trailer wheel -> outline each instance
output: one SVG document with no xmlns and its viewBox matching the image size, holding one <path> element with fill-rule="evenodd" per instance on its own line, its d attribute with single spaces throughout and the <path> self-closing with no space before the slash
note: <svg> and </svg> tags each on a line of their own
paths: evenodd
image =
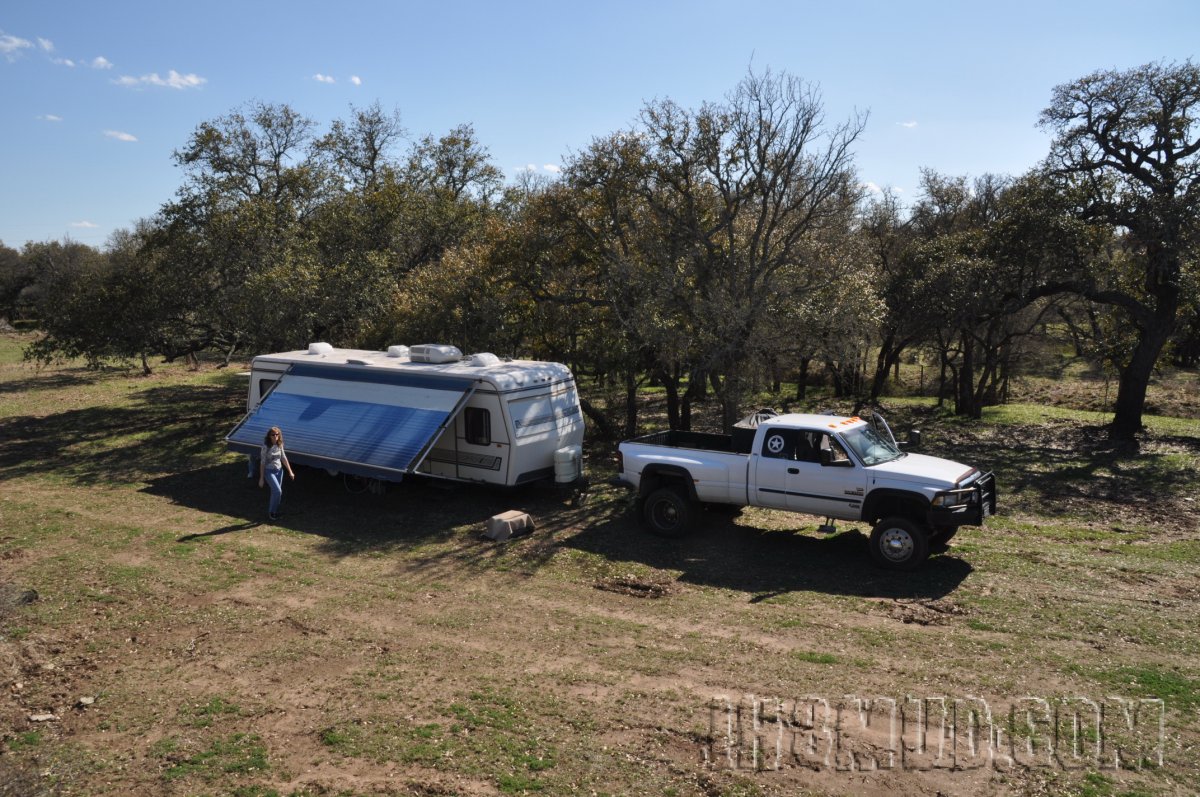
<svg viewBox="0 0 1200 797">
<path fill-rule="evenodd" d="M 904 571 L 916 569 L 929 557 L 929 534 L 917 524 L 905 518 L 894 516 L 882 519 L 875 526 L 870 537 L 870 553 L 876 564 L 887 569 Z"/>
<path fill-rule="evenodd" d="M 369 481 L 367 478 L 343 472 L 342 477 L 343 485 L 346 491 L 353 494 L 360 494 L 366 492 L 369 488 Z"/>
<path fill-rule="evenodd" d="M 670 487 L 663 487 L 655 490 L 646 497 L 643 507 L 643 517 L 650 531 L 657 535 L 665 537 L 679 537 L 686 533 L 691 524 L 694 511 L 694 506 L 691 500 L 677 489 Z"/>
</svg>

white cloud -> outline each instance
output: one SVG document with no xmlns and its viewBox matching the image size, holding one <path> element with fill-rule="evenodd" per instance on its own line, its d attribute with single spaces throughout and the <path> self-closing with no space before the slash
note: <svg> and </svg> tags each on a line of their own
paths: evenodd
<svg viewBox="0 0 1200 797">
<path fill-rule="evenodd" d="M 870 181 L 868 181 L 861 184 L 861 187 L 868 191 L 869 193 L 874 194 L 881 194 L 883 191 L 878 185 Z"/>
<path fill-rule="evenodd" d="M 41 115 L 35 118 L 43 121 L 54 122 L 59 122 L 63 121 L 62 117 L 52 114 L 44 114 L 46 115 Z"/>
<path fill-rule="evenodd" d="M 326 75 L 318 73 L 313 76 L 313 79 L 319 82 L 329 84 L 336 83 L 335 79 L 331 76 Z"/>
<path fill-rule="evenodd" d="M 525 171 L 533 172 L 537 170 L 536 164 L 529 163 L 524 168 Z"/>
<path fill-rule="evenodd" d="M 54 47 L 53 43 L 49 40 L 44 38 L 39 37 L 37 40 L 39 47 L 45 52 L 54 52 Z"/>
<path fill-rule="evenodd" d="M 126 132 L 111 130 L 103 131 L 105 136 L 124 142 L 136 142 L 139 140 L 134 136 Z"/>
<path fill-rule="evenodd" d="M 910 129 L 918 127 L 918 122 L 914 121 L 897 122 L 897 125 L 906 128 Z"/>
<path fill-rule="evenodd" d="M 561 173 L 561 167 L 555 164 L 545 164 L 542 168 L 546 171 L 551 172 L 556 174 Z"/>
<path fill-rule="evenodd" d="M 85 220 L 73 222 L 69 225 L 74 228 L 93 229 L 99 228 L 99 225 L 91 221 Z"/>
<path fill-rule="evenodd" d="M 113 68 L 113 64 L 104 57 L 102 56 L 98 56 L 89 63 L 90 67 L 94 69 L 109 69 Z"/>
<path fill-rule="evenodd" d="M 20 54 L 22 50 L 33 47 L 30 41 L 8 34 L 0 34 L 0 53 L 10 62 L 15 60 Z"/>
<path fill-rule="evenodd" d="M 179 90 L 199 87 L 206 83 L 207 79 L 191 73 L 184 75 L 179 73 L 174 70 L 170 70 L 166 78 L 161 77 L 157 72 L 138 77 L 124 76 L 112 81 L 119 85 L 133 88 L 147 86 L 164 87 Z"/>
<path fill-rule="evenodd" d="M 73 60 L 64 58 L 58 59 L 52 59 L 52 63 L 69 67 L 75 68 L 76 64 Z"/>
<path fill-rule="evenodd" d="M 358 75 L 353 75 L 349 78 L 351 83 L 356 86 L 361 86 L 363 81 Z"/>
</svg>

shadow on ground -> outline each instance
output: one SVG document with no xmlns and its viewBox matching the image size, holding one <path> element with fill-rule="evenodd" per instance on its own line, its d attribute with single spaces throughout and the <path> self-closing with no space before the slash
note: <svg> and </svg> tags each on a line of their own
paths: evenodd
<svg viewBox="0 0 1200 797">
<path fill-rule="evenodd" d="M 87 485 L 101 483 L 135 483 L 157 474 L 189 469 L 205 462 L 211 462 L 223 436 L 245 410 L 236 391 L 228 384 L 152 386 L 135 393 L 127 406 L 112 407 L 97 406 L 68 410 L 43 416 L 16 416 L 0 419 L 0 479 L 50 473 Z"/>
<path fill-rule="evenodd" d="M 49 374 L 40 374 L 26 378 L 0 381 L 0 394 L 58 390 L 92 384 L 97 381 L 97 375 L 90 373 L 81 374 L 68 372 Z"/>
<path fill-rule="evenodd" d="M 628 509 L 629 502 L 609 491 L 578 507 L 563 492 L 547 489 L 504 491 L 468 486 L 446 486 L 419 480 L 389 486 L 384 494 L 347 492 L 341 479 L 311 468 L 298 468 L 296 481 L 286 482 L 282 517 L 274 525 L 322 538 L 317 551 L 334 558 L 377 553 L 397 554 L 397 567 L 407 576 L 434 582 L 497 568 L 519 575 L 536 572 L 564 550 L 587 552 L 615 564 L 630 563 L 665 571 L 686 584 L 745 592 L 753 602 L 796 591 L 872 597 L 931 599 L 947 596 L 971 573 L 971 565 L 950 553 L 934 557 L 916 573 L 894 573 L 878 569 L 870 562 L 865 536 L 848 523 L 840 533 L 828 536 L 792 531 L 763 531 L 719 513 L 705 513 L 697 530 L 686 538 L 671 541 L 646 534 Z M 179 538 L 183 543 L 266 525 L 267 493 L 246 477 L 245 464 L 236 462 L 155 479 L 145 491 L 225 520 L 215 529 Z M 502 544 L 480 539 L 487 517 L 512 508 L 530 512 L 538 526 L 534 534 Z"/>
<path fill-rule="evenodd" d="M 390 487 L 382 494 L 348 491 L 341 480 L 318 470 L 300 468 L 297 481 L 286 483 L 282 518 L 275 525 L 321 538 L 317 550 L 330 558 L 389 552 L 398 554 L 397 568 L 409 576 L 441 579 L 497 568 L 516 573 L 537 571 L 566 549 L 591 553 L 614 564 L 635 563 L 666 572 L 684 583 L 741 591 L 757 601 L 796 590 L 865 596 L 940 597 L 954 590 L 970 572 L 970 565 L 950 554 L 933 558 L 920 573 L 900 575 L 876 570 L 869 561 L 863 535 L 849 531 L 834 536 L 759 530 L 714 513 L 706 513 L 704 526 L 687 539 L 670 541 L 646 535 L 628 510 L 628 500 L 610 490 L 580 508 L 558 491 L 532 489 L 503 491 L 414 480 Z M 0 420 L 0 478 L 53 474 L 84 486 L 99 484 L 145 484 L 144 491 L 212 516 L 214 525 L 180 538 L 189 543 L 268 525 L 267 493 L 246 477 L 245 462 L 222 453 L 220 439 L 242 413 L 240 383 L 227 384 L 152 386 L 135 393 L 127 406 L 72 409 L 43 416 L 18 416 Z M 480 541 L 486 518 L 511 508 L 529 512 L 539 524 L 536 534 L 505 544 Z"/>
<path fill-rule="evenodd" d="M 645 533 L 630 514 L 616 515 L 565 540 L 563 545 L 597 554 L 613 561 L 624 561 L 679 573 L 680 582 L 750 593 L 753 603 L 791 592 L 810 592 L 867 597 L 929 599 L 942 598 L 955 590 L 973 570 L 967 562 L 950 553 L 931 558 L 919 571 L 898 574 L 875 567 L 869 557 L 865 526 L 842 523 L 839 533 L 827 536 L 805 531 L 765 531 L 716 513 L 707 513 L 699 527 L 684 539 L 666 540 Z"/>
</svg>

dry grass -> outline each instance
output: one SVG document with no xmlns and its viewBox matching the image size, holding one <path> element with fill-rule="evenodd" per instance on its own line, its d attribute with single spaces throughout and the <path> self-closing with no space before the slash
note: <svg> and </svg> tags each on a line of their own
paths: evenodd
<svg viewBox="0 0 1200 797">
<path fill-rule="evenodd" d="M 411 483 L 379 495 L 352 495 L 324 474 L 306 470 L 286 488 L 284 520 L 265 525 L 265 496 L 245 482 L 244 465 L 218 443 L 242 407 L 244 383 L 228 371 L 166 368 L 152 378 L 66 367 L 34 373 L 17 362 L 11 337 L 0 344 L 0 583 L 37 591 L 39 600 L 0 611 L 0 732 L 0 793 L 217 795 L 514 794 L 792 795 L 797 794 L 1189 794 L 1200 777 L 1200 638 L 1195 634 L 1200 560 L 1196 511 L 1200 423 L 1152 434 L 1135 453 L 1106 447 L 1092 422 L 1037 409 L 1009 408 L 978 425 L 955 423 L 921 402 L 895 403 L 903 425 L 921 424 L 932 451 L 996 469 L 1004 513 L 983 529 L 966 529 L 916 576 L 873 571 L 856 524 L 820 536 L 817 519 L 752 509 L 736 517 L 712 515 L 694 536 L 676 543 L 645 536 L 631 517 L 626 494 L 602 485 L 581 508 L 550 491 L 495 492 Z M 885 765 L 887 702 L 876 701 L 871 728 L 847 725 L 827 764 L 803 742 L 827 738 L 803 724 L 814 695 L 849 708 L 845 695 L 895 700 L 909 722 L 901 741 L 913 747 L 913 697 L 983 698 L 995 709 L 1013 760 L 950 760 L 907 748 L 892 768 L 850 772 L 872 760 Z M 1051 730 L 1028 697 L 1106 700 L 1113 696 L 1165 700 L 1163 762 L 1152 761 L 1157 748 L 1123 729 L 1111 704 L 1098 735 L 1126 750 L 1128 768 L 1040 757 Z M 539 532 L 501 546 L 479 540 L 484 518 L 512 507 L 534 514 Z M 588 464 L 599 482 L 612 474 L 602 454 Z M 761 709 L 757 758 L 751 732 L 755 704 Z M 730 716 L 747 732 L 726 745 Z M 788 740 L 774 770 L 776 739 Z"/>
</svg>

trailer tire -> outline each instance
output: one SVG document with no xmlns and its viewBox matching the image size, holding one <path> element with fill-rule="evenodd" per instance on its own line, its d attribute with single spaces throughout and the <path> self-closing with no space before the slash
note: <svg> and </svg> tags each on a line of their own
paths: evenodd
<svg viewBox="0 0 1200 797">
<path fill-rule="evenodd" d="M 876 564 L 886 569 L 905 571 L 916 569 L 928 558 L 930 550 L 929 533 L 912 520 L 897 516 L 889 516 L 879 521 L 875 526 L 870 536 L 870 553 Z"/>
<path fill-rule="evenodd" d="M 671 487 L 661 487 L 650 493 L 644 500 L 642 511 L 643 518 L 650 532 L 661 537 L 675 538 L 683 536 L 690 529 L 695 509 L 694 503 L 680 491 Z"/>
</svg>

